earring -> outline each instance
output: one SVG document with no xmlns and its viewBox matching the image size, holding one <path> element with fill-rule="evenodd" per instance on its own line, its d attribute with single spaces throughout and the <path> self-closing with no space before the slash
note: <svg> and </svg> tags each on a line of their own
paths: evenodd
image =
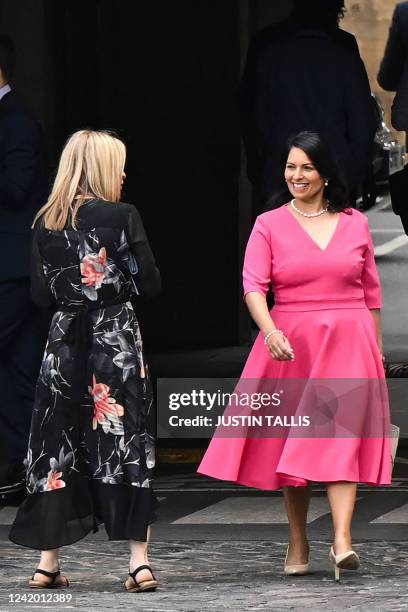
<svg viewBox="0 0 408 612">
<path fill-rule="evenodd" d="M 329 182 L 327 179 L 324 183 L 325 186 L 327 187 L 329 183 Z"/>
</svg>

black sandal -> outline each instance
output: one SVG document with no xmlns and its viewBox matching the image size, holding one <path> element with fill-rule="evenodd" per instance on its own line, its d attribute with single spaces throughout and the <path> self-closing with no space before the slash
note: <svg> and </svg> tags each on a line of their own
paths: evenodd
<svg viewBox="0 0 408 612">
<path fill-rule="evenodd" d="M 132 583 L 128 578 L 125 583 L 125 587 L 128 592 L 134 592 L 155 591 L 159 584 L 154 575 L 149 565 L 139 565 L 133 572 L 129 572 L 129 577 L 132 579 Z M 146 569 L 150 571 L 153 579 L 151 580 L 146 580 L 139 582 L 136 579 L 136 574 L 143 569 Z"/>
<path fill-rule="evenodd" d="M 29 588 L 47 589 L 48 588 L 64 588 L 69 586 L 69 582 L 67 578 L 61 574 L 60 570 L 54 572 L 50 572 L 37 568 L 32 577 L 29 581 Z M 41 574 L 51 579 L 51 581 L 39 580 L 34 580 L 34 574 Z"/>
</svg>

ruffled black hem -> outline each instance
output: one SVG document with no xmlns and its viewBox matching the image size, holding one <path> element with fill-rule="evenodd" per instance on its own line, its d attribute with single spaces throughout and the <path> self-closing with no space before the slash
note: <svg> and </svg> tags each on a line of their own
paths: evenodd
<svg viewBox="0 0 408 612">
<path fill-rule="evenodd" d="M 128 540 L 147 541 L 147 527 L 157 519 L 156 510 L 159 503 L 152 488 L 137 487 L 126 485 L 112 485 L 104 484 L 99 481 L 92 481 L 92 488 L 94 504 L 95 519 L 104 524 L 109 540 Z"/>
<path fill-rule="evenodd" d="M 20 506 L 9 534 L 9 539 L 16 544 L 38 550 L 49 550 L 72 544 L 80 540 L 92 531 L 98 531 L 98 525 L 104 523 L 109 540 L 129 540 L 146 541 L 148 526 L 156 520 L 157 498 L 152 488 L 136 487 L 125 484 L 104 484 L 98 481 L 89 481 L 80 477 L 63 488 L 56 490 L 29 494 Z"/>
</svg>

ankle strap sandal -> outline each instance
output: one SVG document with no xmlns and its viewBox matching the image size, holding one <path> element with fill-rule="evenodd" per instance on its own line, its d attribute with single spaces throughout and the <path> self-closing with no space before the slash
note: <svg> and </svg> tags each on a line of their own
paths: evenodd
<svg viewBox="0 0 408 612">
<path fill-rule="evenodd" d="M 125 587 L 128 592 L 134 592 L 155 591 L 159 584 L 155 577 L 151 568 L 149 565 L 144 564 L 139 566 L 132 572 L 129 571 L 129 577 L 125 583 Z M 141 581 L 137 581 L 136 578 L 137 573 L 145 569 L 151 572 L 152 579 L 148 580 Z"/>
<path fill-rule="evenodd" d="M 29 581 L 29 587 L 32 588 L 46 589 L 47 588 L 64 588 L 70 586 L 67 578 L 61 574 L 60 570 L 55 572 L 51 572 L 37 568 L 34 573 L 32 577 Z M 34 579 L 35 574 L 41 574 L 52 580 L 44 580 Z"/>
</svg>

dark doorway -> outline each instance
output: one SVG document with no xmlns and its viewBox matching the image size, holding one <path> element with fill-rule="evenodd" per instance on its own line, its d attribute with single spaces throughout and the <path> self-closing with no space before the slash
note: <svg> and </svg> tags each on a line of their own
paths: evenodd
<svg viewBox="0 0 408 612">
<path fill-rule="evenodd" d="M 58 148 L 70 132 L 81 127 L 114 128 L 122 134 L 128 145 L 127 183 L 125 199 L 139 207 L 163 276 L 164 291 L 160 299 L 143 307 L 150 341 L 159 346 L 182 348 L 233 344 L 237 342 L 237 297 L 239 277 L 237 256 L 238 182 L 240 167 L 240 142 L 236 95 L 239 73 L 239 11 L 235 0 L 215 1 L 141 2 L 105 0 L 75 1 L 47 2 L 47 22 L 53 35 L 50 41 L 53 61 L 52 78 L 55 111 L 54 120 L 55 141 Z"/>
<path fill-rule="evenodd" d="M 240 297 L 242 247 L 246 240 L 248 228 L 243 229 L 242 206 L 241 156 L 237 93 L 242 63 L 251 32 L 272 19 L 278 20 L 285 16 L 288 2 L 257 0 L 178 0 L 171 2 L 160 0 L 137 1 L 131 0 L 40 0 L 16 5 L 12 0 L 4 0 L 0 7 L 1 29 L 14 37 L 18 50 L 19 62 L 16 85 L 24 94 L 44 125 L 50 151 L 51 171 L 55 165 L 62 144 L 72 131 L 84 127 L 111 128 L 120 132 L 128 144 L 127 184 L 124 199 L 136 205 L 141 212 L 163 276 L 164 290 L 161 298 L 142 307 L 145 335 L 151 346 L 178 348 L 234 345 L 243 340 L 242 326 L 246 316 Z"/>
</svg>

